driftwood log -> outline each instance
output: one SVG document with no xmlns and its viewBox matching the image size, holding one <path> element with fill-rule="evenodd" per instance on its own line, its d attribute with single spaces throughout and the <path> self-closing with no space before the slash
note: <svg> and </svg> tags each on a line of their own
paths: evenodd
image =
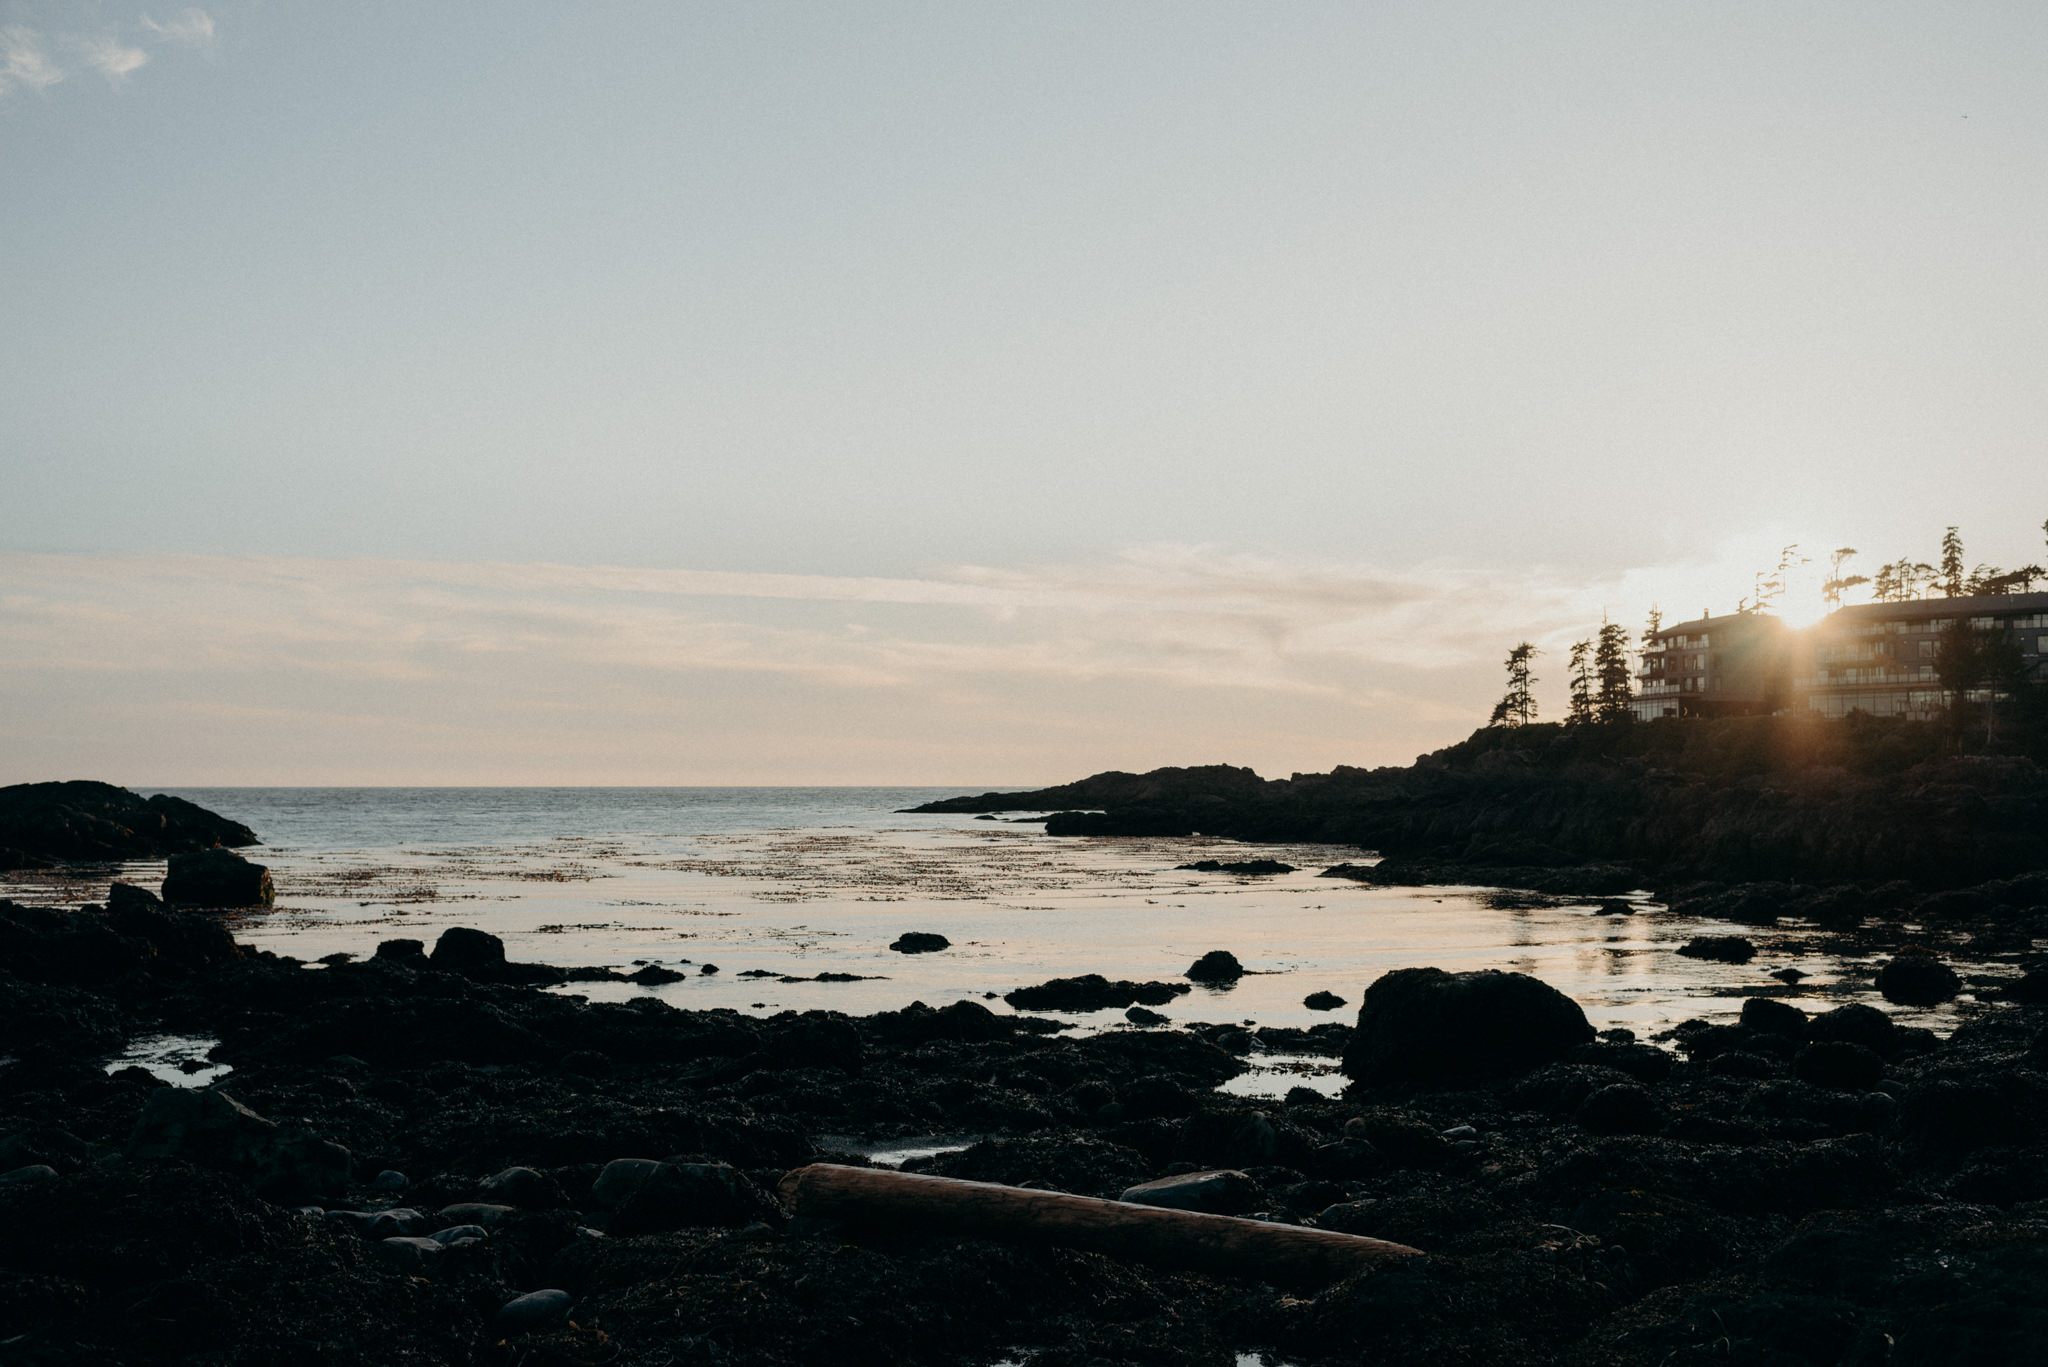
<svg viewBox="0 0 2048 1367">
<path fill-rule="evenodd" d="M 1062 1245 L 1165 1266 L 1242 1275 L 1293 1285 L 1323 1285 L 1387 1260 L 1419 1256 L 1419 1250 L 1386 1241 L 1325 1230 L 986 1183 L 829 1164 L 813 1164 L 789 1173 L 778 1186 L 785 1208 L 805 1217 L 934 1226 L 976 1237 Z"/>
</svg>

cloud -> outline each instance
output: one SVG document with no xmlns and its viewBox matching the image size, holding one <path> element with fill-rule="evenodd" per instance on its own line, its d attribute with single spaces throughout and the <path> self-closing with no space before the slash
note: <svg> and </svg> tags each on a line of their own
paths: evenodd
<svg viewBox="0 0 2048 1367">
<path fill-rule="evenodd" d="M 115 87 L 151 60 L 150 52 L 123 37 L 121 26 L 111 25 L 93 32 L 46 32 L 19 25 L 0 28 L 0 97 L 19 89 L 41 94 L 76 70 L 97 72 Z M 188 7 L 164 22 L 143 14 L 134 26 L 142 41 L 210 52 L 216 39 L 216 20 L 202 8 Z M 51 56 L 53 51 L 68 54 L 68 65 Z"/>
<path fill-rule="evenodd" d="M 1401 571 L 1164 545 L 1085 562 L 1012 567 L 956 566 L 913 577 L 839 577 L 561 565 L 178 555 L 0 555 L 0 748 L 19 777 L 86 771 L 85 756 L 183 781 L 825 782 L 1053 779 L 1095 769 L 1225 759 L 1272 771 L 1400 761 L 1461 736 L 1484 718 L 1507 644 L 1584 635 L 1615 587 L 1438 565 Z M 397 738 L 432 734 L 434 750 L 404 747 Z"/>
<path fill-rule="evenodd" d="M 140 27 L 155 39 L 202 51 L 212 47 L 215 37 L 216 22 L 205 10 L 195 7 L 188 7 L 167 21 L 160 22 L 145 14 L 140 20 Z"/>
<path fill-rule="evenodd" d="M 4 65 L 0 65 L 0 95 L 18 86 L 39 93 L 64 79 L 64 72 L 52 62 L 37 32 L 18 26 L 10 26 L 0 30 L 0 58 L 4 58 Z"/>
<path fill-rule="evenodd" d="M 124 44 L 111 35 L 73 38 L 71 43 L 87 67 L 102 74 L 111 84 L 119 85 L 126 77 L 149 61 L 149 55 L 140 48 Z"/>
</svg>

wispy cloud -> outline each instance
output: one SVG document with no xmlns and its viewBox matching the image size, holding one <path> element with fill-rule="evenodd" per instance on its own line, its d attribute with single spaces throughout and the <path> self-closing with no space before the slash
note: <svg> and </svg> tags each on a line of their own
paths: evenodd
<svg viewBox="0 0 2048 1367">
<path fill-rule="evenodd" d="M 38 33 L 22 26 L 10 26 L 0 30 L 0 55 L 4 55 L 4 66 L 0 66 L 0 95 L 18 87 L 39 93 L 64 79 L 64 71 L 52 61 Z"/>
<path fill-rule="evenodd" d="M 169 19 L 161 22 L 146 14 L 139 20 L 139 27 L 156 39 L 190 48 L 203 50 L 212 47 L 215 38 L 216 22 L 205 10 L 195 7 L 188 7 Z"/>
<path fill-rule="evenodd" d="M 17 90 L 40 94 L 77 72 L 95 72 L 117 87 L 152 59 L 143 43 L 172 46 L 200 52 L 210 52 L 216 41 L 217 23 L 206 10 L 190 6 L 162 22 L 144 13 L 130 25 L 96 23 L 93 27 L 40 29 L 18 24 L 0 29 L 0 97 Z"/>
<path fill-rule="evenodd" d="M 86 68 L 101 73 L 110 83 L 118 85 L 129 75 L 149 61 L 149 55 L 139 47 L 123 43 L 109 33 L 87 37 L 76 37 L 70 41 Z"/>
</svg>

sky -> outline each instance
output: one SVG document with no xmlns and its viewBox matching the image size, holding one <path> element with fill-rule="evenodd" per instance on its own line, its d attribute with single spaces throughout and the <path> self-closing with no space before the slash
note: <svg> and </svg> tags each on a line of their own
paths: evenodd
<svg viewBox="0 0 2048 1367">
<path fill-rule="evenodd" d="M 126 783 L 1051 783 L 1110 768 L 1230 762 L 1271 774 L 1406 761 L 1483 723 L 1514 641 L 1536 640 L 1545 711 L 1560 710 L 1563 651 L 1601 621 L 1731 611 L 1784 546 L 1936 560 L 1943 527 L 1959 525 L 1973 564 L 2048 562 L 2047 8 L 2034 4 L 948 4 L 446 5 L 230 0 L 198 8 L 0 0 L 0 782 L 88 776 Z"/>
</svg>

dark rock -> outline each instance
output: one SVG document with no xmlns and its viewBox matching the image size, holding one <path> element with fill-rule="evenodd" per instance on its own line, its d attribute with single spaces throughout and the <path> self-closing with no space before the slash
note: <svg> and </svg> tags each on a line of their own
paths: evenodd
<svg viewBox="0 0 2048 1367">
<path fill-rule="evenodd" d="M 89 781 L 18 784 L 0 788 L 0 849 L 16 857 L 0 862 L 0 867 L 49 867 L 52 861 L 111 861 L 158 858 L 225 846 L 248 846 L 260 843 L 250 829 L 187 801 L 160 794 L 147 799 L 115 785 Z"/>
<path fill-rule="evenodd" d="M 1245 974 L 1245 970 L 1232 953 L 1221 950 L 1215 950 L 1204 954 L 1189 967 L 1183 975 L 1193 981 L 1205 984 L 1225 984 L 1234 982 Z"/>
<path fill-rule="evenodd" d="M 1361 1006 L 1356 1031 L 1343 1059 L 1344 1074 L 1369 1084 L 1428 1082 L 1460 1077 L 1510 1076 L 1534 1069 L 1595 1038 L 1595 1032 L 1576 1002 L 1528 975 L 1492 971 L 1451 974 L 1435 968 L 1397 969 L 1370 985 Z"/>
<path fill-rule="evenodd" d="M 1664 1081 L 1671 1073 L 1674 1063 L 1671 1054 L 1652 1045 L 1635 1043 L 1617 1043 L 1602 1041 L 1572 1049 L 1564 1058 L 1567 1063 L 1614 1070 L 1645 1086 L 1653 1086 Z"/>
<path fill-rule="evenodd" d="M 427 1272 L 447 1253 L 447 1247 L 434 1239 L 422 1236 L 396 1236 L 381 1239 L 370 1245 L 377 1255 L 398 1269 L 410 1275 L 419 1275 Z"/>
<path fill-rule="evenodd" d="M 0 1173 L 0 1186 L 10 1186 L 44 1182 L 56 1179 L 59 1175 L 56 1169 L 46 1164 L 31 1164 Z"/>
<path fill-rule="evenodd" d="M 1814 1017 L 1809 1022 L 1810 1038 L 1816 1041 L 1858 1043 L 1882 1056 L 1889 1057 L 1901 1049 L 1901 1032 L 1889 1016 L 1877 1008 L 1861 1003 L 1850 1003 Z"/>
<path fill-rule="evenodd" d="M 1123 1202 L 1225 1215 L 1241 1215 L 1255 1208 L 1265 1195 L 1259 1184 L 1242 1171 L 1226 1169 L 1180 1174 L 1138 1184 L 1123 1191 L 1119 1199 Z"/>
<path fill-rule="evenodd" d="M 116 881 L 110 884 L 105 904 L 109 911 L 134 911 L 161 912 L 165 904 L 158 896 L 141 887 L 130 883 Z"/>
<path fill-rule="evenodd" d="M 475 1224 L 463 1224 L 451 1226 L 437 1230 L 428 1236 L 436 1242 L 448 1247 L 454 1247 L 485 1240 L 489 1237 L 489 1232 L 485 1227 Z"/>
<path fill-rule="evenodd" d="M 1319 991 L 1305 996 L 1303 1004 L 1307 1009 L 1321 1011 L 1338 1009 L 1347 1004 L 1346 999 L 1327 991 Z"/>
<path fill-rule="evenodd" d="M 1732 964 L 1745 964 L 1755 957 L 1756 949 L 1752 941 L 1740 936 L 1710 936 L 1696 936 L 1676 951 L 1682 956 Z"/>
<path fill-rule="evenodd" d="M 444 930 L 435 943 L 430 959 L 434 967 L 459 972 L 492 969 L 506 962 L 504 944 L 500 937 L 469 927 L 456 926 Z"/>
<path fill-rule="evenodd" d="M 765 1053 L 777 1068 L 826 1068 L 857 1076 L 862 1070 L 867 1051 L 857 1028 L 845 1017 L 813 1010 L 778 1026 L 766 1041 Z"/>
<path fill-rule="evenodd" d="M 1154 982 L 1110 981 L 1097 973 L 1056 979 L 1035 986 L 1020 988 L 1005 994 L 1003 1000 L 1014 1008 L 1022 1010 L 1052 1010 L 1082 1012 L 1126 1007 L 1136 1004 L 1155 1006 L 1167 1004 L 1176 996 L 1193 990 L 1185 984 Z"/>
<path fill-rule="evenodd" d="M 163 901 L 179 906 L 205 908 L 240 908 L 273 905 L 275 893 L 268 869 L 224 848 L 170 855 L 162 890 Z"/>
<path fill-rule="evenodd" d="M 575 1300 L 568 1292 L 557 1289 L 543 1289 L 522 1295 L 504 1304 L 492 1318 L 488 1331 L 494 1336 L 502 1337 L 550 1330 L 565 1322 Z"/>
<path fill-rule="evenodd" d="M 2001 989 L 2000 995 L 2007 1000 L 2029 1005 L 2039 1005 L 2048 1004 L 2048 971 L 2038 968 L 2027 971 L 2019 978 L 2008 983 Z"/>
<path fill-rule="evenodd" d="M 630 974 L 623 975 L 626 980 L 645 986 L 654 986 L 683 981 L 689 975 L 657 964 L 651 964 L 642 967 Z"/>
<path fill-rule="evenodd" d="M 1450 1153 L 1449 1142 L 1427 1124 L 1395 1114 L 1370 1113 L 1347 1120 L 1343 1130 L 1348 1141 L 1363 1141 L 1395 1165 L 1410 1168 L 1429 1168 L 1443 1161 Z"/>
<path fill-rule="evenodd" d="M 405 1174 L 395 1170 L 387 1169 L 379 1172 L 371 1182 L 371 1189 L 378 1192 L 393 1193 L 403 1192 L 410 1183 Z"/>
<path fill-rule="evenodd" d="M 282 1127 L 260 1116 L 220 1091 L 160 1088 L 150 1094 L 125 1148 L 130 1161 L 175 1158 L 246 1176 L 255 1192 L 286 1203 L 341 1193 L 346 1187 L 352 1162 L 347 1148 L 320 1139 L 306 1129 Z"/>
<path fill-rule="evenodd" d="M 1893 956 L 1876 974 L 1875 984 L 1885 1000 L 1904 1005 L 1931 1006 L 1952 1000 L 1962 988 L 1961 979 L 1953 970 L 1929 953 L 1904 951 Z"/>
<path fill-rule="evenodd" d="M 951 943 L 944 935 L 922 932 L 909 932 L 902 935 L 888 946 L 890 950 L 901 953 L 912 954 L 942 951 L 951 947 Z"/>
<path fill-rule="evenodd" d="M 1209 859 L 1176 866 L 1177 870 L 1230 873 L 1240 875 L 1257 876 L 1287 874 L 1296 871 L 1296 866 L 1270 859 L 1228 862 Z"/>
<path fill-rule="evenodd" d="M 1170 1020 L 1167 1016 L 1144 1007 L 1134 1005 L 1126 1010 L 1125 1017 L 1130 1023 L 1143 1027 L 1156 1027 L 1170 1024 Z"/>
<path fill-rule="evenodd" d="M 569 1202 L 559 1183 L 552 1177 L 530 1168 L 516 1166 L 505 1169 L 482 1181 L 478 1187 L 479 1193 L 489 1200 L 508 1204 L 530 1210 L 551 1210 L 568 1208 Z"/>
<path fill-rule="evenodd" d="M 400 938 L 382 941 L 377 946 L 374 957 L 378 959 L 401 961 L 423 958 L 425 951 L 424 943 L 418 939 Z"/>
<path fill-rule="evenodd" d="M 518 1209 L 508 1205 L 484 1202 L 461 1202 L 442 1207 L 436 1214 L 435 1223 L 445 1223 L 449 1226 L 472 1224 L 490 1230 L 520 1217 Z"/>
<path fill-rule="evenodd" d="M 1989 895 L 1972 889 L 1937 892 L 1920 902 L 1914 913 L 1915 917 L 1922 922 L 1937 922 L 1975 918 L 1991 912 L 1997 906 Z"/>
<path fill-rule="evenodd" d="M 1594 1133 L 1604 1135 L 1653 1134 L 1662 1129 L 1663 1112 L 1648 1091 L 1635 1083 L 1619 1083 L 1602 1088 L 1586 1098 L 1577 1110 L 1576 1118 L 1580 1126 Z"/>
<path fill-rule="evenodd" d="M 1768 1055 L 1737 1049 L 1715 1054 L 1706 1061 L 1708 1074 L 1718 1077 L 1734 1077 L 1758 1080 L 1773 1078 L 1781 1074 L 1783 1065 Z"/>
<path fill-rule="evenodd" d="M 1980 1080 L 1930 1079 L 1910 1085 L 1899 1103 L 1899 1131 L 1920 1145 L 1951 1155 L 1969 1152 L 1983 1147 L 2013 1145 L 2025 1139 L 2024 1127 L 2014 1105 L 1994 1083 Z"/>
<path fill-rule="evenodd" d="M 1868 1090 L 1883 1078 L 1885 1069 L 1882 1056 L 1865 1045 L 1839 1040 L 1810 1043 L 1800 1050 L 1793 1062 L 1794 1073 L 1802 1080 L 1819 1086 L 1844 1090 Z"/>
<path fill-rule="evenodd" d="M 628 1160 L 607 1164 L 593 1188 L 594 1195 L 611 1210 L 609 1232 L 620 1235 L 658 1233 L 687 1227 L 708 1226 L 738 1227 L 762 1218 L 780 1218 L 771 1200 L 745 1176 L 727 1164 L 675 1161 Z"/>
<path fill-rule="evenodd" d="M 1754 1031 L 1802 1042 L 1810 1036 L 1810 1024 L 1806 1012 L 1789 1003 L 1769 998 L 1753 997 L 1745 1000 L 1741 1015 L 1741 1024 Z"/>
<path fill-rule="evenodd" d="M 1139 1119 L 1186 1116 L 1200 1104 L 1200 1095 L 1172 1077 L 1161 1075 L 1146 1075 L 1133 1080 L 1122 1088 L 1119 1098 L 1127 1118 Z"/>
</svg>

